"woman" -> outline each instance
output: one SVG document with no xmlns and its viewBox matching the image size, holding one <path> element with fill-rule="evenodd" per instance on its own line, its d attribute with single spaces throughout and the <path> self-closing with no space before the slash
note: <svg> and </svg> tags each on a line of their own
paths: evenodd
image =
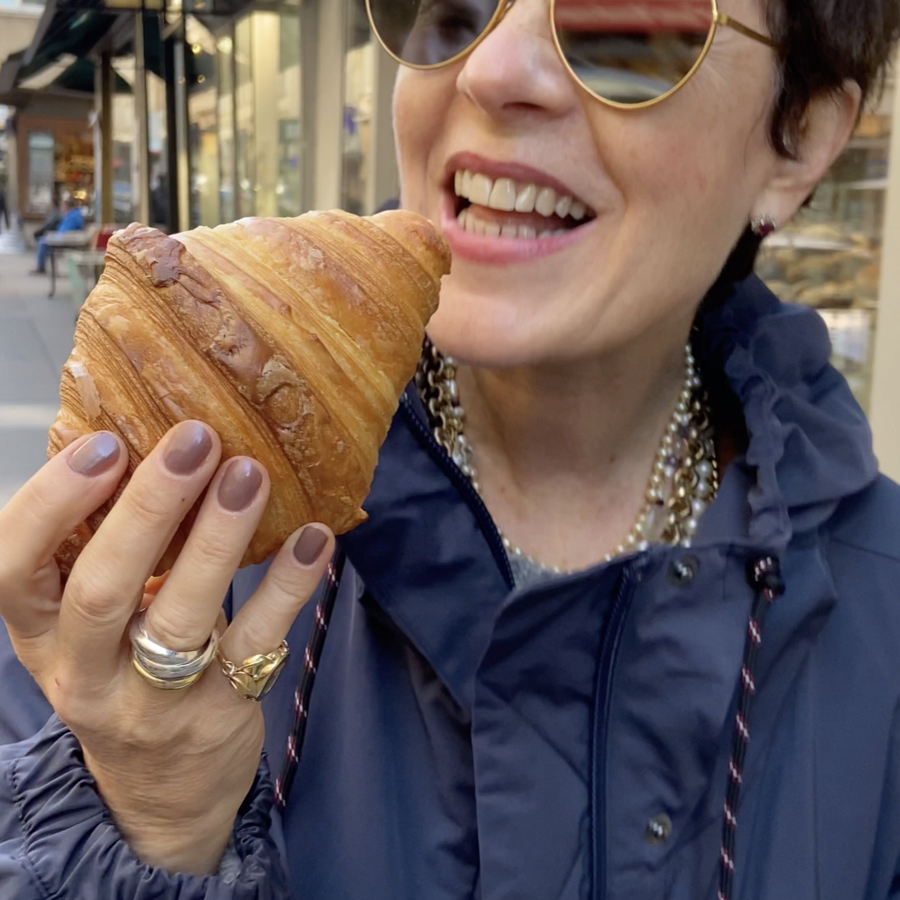
<svg viewBox="0 0 900 900">
<path fill-rule="evenodd" d="M 142 466 L 61 591 L 51 552 L 71 527 L 112 494 L 125 462 L 114 438 L 100 434 L 53 458 L 0 513 L 0 607 L 16 652 L 50 701 L 43 701 L 6 653 L 0 767 L 0 897 L 433 898 L 900 898 L 900 672 L 895 662 L 900 631 L 900 492 L 877 474 L 866 423 L 841 377 L 829 366 L 826 330 L 814 313 L 782 307 L 748 271 L 760 236 L 795 214 L 844 145 L 898 31 L 898 9 L 880 0 L 724 0 L 710 46 L 691 17 L 704 3 L 657 6 L 655 13 L 698 37 L 674 43 L 666 29 L 623 48 L 603 23 L 587 42 L 561 2 L 417 4 L 370 0 L 374 21 L 388 49 L 403 60 L 394 105 L 404 204 L 439 222 L 455 253 L 418 382 L 404 397 L 366 505 L 371 521 L 340 541 L 348 557 L 318 671 L 307 728 L 306 691 L 292 698 L 304 662 L 297 652 L 260 713 L 213 667 L 185 691 L 159 691 L 133 670 L 127 633 L 136 597 L 182 512 L 211 483 L 190 543 L 146 616 L 144 638 L 189 655 L 206 645 L 227 587 L 266 500 L 267 475 L 249 459 L 218 468 L 219 440 L 199 423 L 180 424 Z M 228 596 L 222 656 L 234 662 L 324 636 L 309 600 L 333 552 L 333 536 L 311 524 L 264 571 L 240 571 Z M 612 4 L 582 3 L 580 15 L 602 19 Z M 276 786 L 258 756 L 264 743 Z M 292 775 L 304 728 L 303 763 Z"/>
</svg>

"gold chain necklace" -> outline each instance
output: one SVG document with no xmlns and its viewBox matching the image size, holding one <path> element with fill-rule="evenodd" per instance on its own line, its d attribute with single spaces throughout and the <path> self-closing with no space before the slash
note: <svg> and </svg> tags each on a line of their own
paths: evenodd
<svg viewBox="0 0 900 900">
<path fill-rule="evenodd" d="M 718 492 L 719 476 L 708 399 L 696 369 L 690 345 L 685 347 L 685 377 L 681 393 L 657 452 L 645 496 L 645 503 L 629 535 L 614 551 L 605 557 L 606 561 L 633 551 L 644 551 L 653 543 L 689 546 L 697 529 L 698 521 Z M 464 433 L 465 414 L 460 402 L 456 380 L 457 366 L 455 360 L 445 356 L 426 338 L 416 377 L 417 386 L 429 416 L 434 437 L 466 476 L 480 496 L 481 490 L 474 464 L 474 452 Z M 560 568 L 545 565 L 524 552 L 501 533 L 504 546 L 509 554 L 521 558 L 540 571 L 561 574 Z"/>
</svg>

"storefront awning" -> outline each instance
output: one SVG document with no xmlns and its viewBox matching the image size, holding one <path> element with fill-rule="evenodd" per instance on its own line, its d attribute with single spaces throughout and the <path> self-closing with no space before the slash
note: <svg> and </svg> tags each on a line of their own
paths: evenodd
<svg viewBox="0 0 900 900">
<path fill-rule="evenodd" d="M 24 54 L 17 78 L 19 82 L 41 71 L 65 54 L 81 59 L 85 57 L 105 35 L 115 20 L 115 15 L 109 13 L 101 3 L 96 4 L 96 8 L 85 8 L 86 4 L 80 3 L 72 5 L 56 0 L 49 0 L 33 40 Z"/>
</svg>

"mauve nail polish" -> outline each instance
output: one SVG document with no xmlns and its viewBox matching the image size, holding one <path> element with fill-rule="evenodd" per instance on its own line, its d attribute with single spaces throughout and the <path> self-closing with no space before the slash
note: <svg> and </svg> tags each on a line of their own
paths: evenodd
<svg viewBox="0 0 900 900">
<path fill-rule="evenodd" d="M 199 469 L 210 453 L 213 445 L 209 431 L 200 422 L 188 421 L 179 424 L 172 432 L 163 455 L 163 463 L 170 472 L 177 475 L 191 475 Z"/>
<path fill-rule="evenodd" d="M 258 466 L 248 459 L 239 458 L 231 461 L 227 467 L 218 489 L 218 500 L 221 506 L 228 512 L 240 512 L 249 507 L 257 495 L 262 484 L 263 476 Z"/>
<path fill-rule="evenodd" d="M 309 566 L 316 562 L 323 550 L 327 542 L 327 534 L 318 527 L 310 525 L 305 527 L 301 533 L 294 547 L 293 553 L 300 565 Z"/>
<path fill-rule="evenodd" d="M 121 446 L 114 436 L 107 432 L 102 432 L 93 436 L 85 443 L 69 458 L 68 463 L 71 469 L 79 474 L 91 477 L 99 475 L 107 471 L 115 465 L 121 453 Z"/>
</svg>

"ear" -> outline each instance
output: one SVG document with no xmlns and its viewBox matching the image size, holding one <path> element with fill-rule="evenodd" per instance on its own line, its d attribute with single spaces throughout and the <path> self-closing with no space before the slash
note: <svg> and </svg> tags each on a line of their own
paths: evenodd
<svg viewBox="0 0 900 900">
<path fill-rule="evenodd" d="M 771 178 L 757 197 L 751 212 L 752 216 L 773 217 L 783 224 L 791 218 L 811 194 L 843 149 L 853 133 L 858 117 L 861 101 L 861 90 L 856 82 L 847 80 L 837 92 L 817 96 L 811 102 L 805 114 L 796 160 L 777 155 Z"/>
</svg>

